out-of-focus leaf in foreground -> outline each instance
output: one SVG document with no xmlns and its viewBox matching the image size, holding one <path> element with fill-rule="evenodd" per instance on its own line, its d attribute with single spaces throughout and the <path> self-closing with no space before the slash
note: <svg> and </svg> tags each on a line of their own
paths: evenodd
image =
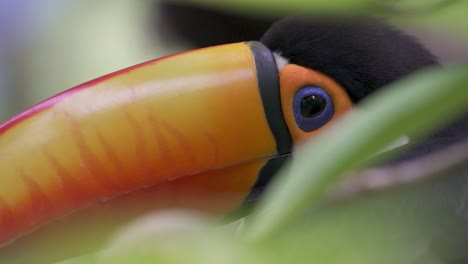
<svg viewBox="0 0 468 264">
<path fill-rule="evenodd" d="M 287 228 L 292 232 L 283 232 L 281 240 L 282 246 L 294 240 L 296 245 L 302 245 L 302 252 L 308 252 L 310 259 L 319 259 L 321 263 L 466 263 L 468 256 L 466 249 L 468 241 L 466 226 L 468 222 L 468 209 L 466 205 L 468 198 L 468 152 L 463 150 L 468 148 L 468 140 L 458 145 L 430 156 L 383 168 L 367 170 L 349 179 L 345 184 L 362 179 L 378 178 L 381 182 L 386 180 L 394 183 L 367 189 L 353 187 L 355 191 L 344 196 L 335 196 L 339 200 L 323 202 L 319 209 L 313 210 L 302 221 L 303 225 Z M 405 180 L 394 181 L 402 172 L 408 176 Z M 414 170 L 419 166 L 424 166 L 424 175 Z M 295 255 L 284 251 L 293 262 Z M 284 238 L 289 237 L 289 242 Z M 302 237 L 302 242 L 297 240 Z"/>
<path fill-rule="evenodd" d="M 319 10 L 323 11 L 346 12 L 361 11 L 373 3 L 373 0 L 337 0 L 333 1 L 315 0 L 291 0 L 286 2 L 281 0 L 257 0 L 253 1 L 249 0 L 228 0 L 224 1 L 216 0 L 173 0 L 173 2 L 190 3 L 195 3 L 199 4 L 227 10 L 260 15 L 269 14 L 278 14 L 282 15 L 294 12 L 316 12 Z"/>
<path fill-rule="evenodd" d="M 240 236 L 235 236 L 231 229 L 222 227 L 215 228 L 205 221 L 192 221 L 190 215 L 164 219 L 164 214 L 151 216 L 132 225 L 118 235 L 107 250 L 96 254 L 64 262 L 61 264 L 108 263 L 128 264 L 133 263 L 168 263 L 172 264 L 193 263 L 214 263 L 218 264 L 229 263 L 310 263 L 333 264 L 340 263 L 355 264 L 378 263 L 387 264 L 466 263 L 468 255 L 465 249 L 468 242 L 468 232 L 464 227 L 468 222 L 468 210 L 465 206 L 468 188 L 468 152 L 459 152 L 455 156 L 445 157 L 448 167 L 439 167 L 445 174 L 432 178 L 420 178 L 408 185 L 400 185 L 374 192 L 369 192 L 355 196 L 351 199 L 341 199 L 323 202 L 321 208 L 314 210 L 284 230 L 280 236 L 274 236 L 263 243 L 251 243 Z M 445 152 L 432 156 L 436 159 L 448 154 Z M 409 162 L 416 166 L 420 161 Z M 166 223 L 172 223 L 170 228 Z M 174 226 L 174 222 L 180 222 Z"/>
<path fill-rule="evenodd" d="M 275 0 L 171 0 L 174 2 L 186 3 L 202 5 L 220 9 L 230 12 L 239 12 L 258 16 L 267 15 L 278 15 L 282 16 L 294 13 L 321 13 L 325 12 L 332 13 L 371 13 L 390 18 L 402 24 L 411 24 L 431 26 L 459 37 L 468 37 L 468 30 L 459 30 L 468 28 L 468 20 L 465 15 L 468 11 L 468 1 L 462 0 L 429 0 L 425 1 L 415 0 L 401 0 L 397 1 L 377 0 L 337 0 L 333 1 L 323 0 L 291 0 L 287 1 Z"/>
<path fill-rule="evenodd" d="M 351 113 L 343 120 L 311 140 L 295 157 L 294 161 L 284 168 L 264 197 L 257 211 L 253 213 L 247 230 L 249 236 L 253 239 L 263 239 L 282 229 L 296 219 L 306 210 L 320 201 L 328 188 L 346 172 L 364 165 L 368 158 L 403 135 L 421 136 L 430 134 L 437 128 L 448 124 L 467 110 L 468 92 L 467 86 L 468 80 L 468 63 L 443 69 L 432 69 L 399 81 L 387 87 L 361 104 L 358 110 Z"/>
</svg>

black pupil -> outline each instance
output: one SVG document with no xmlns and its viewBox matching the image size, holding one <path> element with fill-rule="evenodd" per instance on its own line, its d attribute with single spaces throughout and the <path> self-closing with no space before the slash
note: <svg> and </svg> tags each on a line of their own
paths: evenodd
<svg viewBox="0 0 468 264">
<path fill-rule="evenodd" d="M 318 115 L 325 109 L 326 105 L 326 100 L 322 97 L 318 95 L 312 95 L 304 98 L 301 103 L 301 115 L 305 117 L 310 118 L 314 117 Z"/>
</svg>

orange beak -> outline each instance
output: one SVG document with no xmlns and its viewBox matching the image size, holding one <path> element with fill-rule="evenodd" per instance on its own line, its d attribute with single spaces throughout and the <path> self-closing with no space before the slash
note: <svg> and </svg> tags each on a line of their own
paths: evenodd
<svg viewBox="0 0 468 264">
<path fill-rule="evenodd" d="M 243 203 L 258 180 L 262 170 L 271 172 L 290 150 L 292 141 L 281 113 L 278 72 L 272 52 L 258 42 L 225 45 L 193 51 L 147 62 L 103 77 L 76 87 L 43 102 L 0 126 L 0 244 L 5 244 L 49 222 L 81 209 L 95 205 L 102 206 L 105 200 L 119 201 L 127 196 L 138 200 L 139 206 L 149 209 L 168 207 L 194 208 L 219 213 L 226 213 L 237 208 Z"/>
</svg>

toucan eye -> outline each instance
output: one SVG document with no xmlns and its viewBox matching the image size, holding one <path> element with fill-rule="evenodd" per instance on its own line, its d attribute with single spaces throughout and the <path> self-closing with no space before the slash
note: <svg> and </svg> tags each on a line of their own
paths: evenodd
<svg viewBox="0 0 468 264">
<path fill-rule="evenodd" d="M 302 99 L 301 106 L 301 115 L 306 118 L 312 118 L 318 115 L 323 112 L 323 111 L 326 107 L 326 101 L 322 96 L 318 95 L 311 95 Z"/>
<path fill-rule="evenodd" d="M 327 92 L 322 88 L 311 86 L 305 86 L 297 91 L 294 98 L 293 105 L 294 116 L 298 127 L 307 132 L 312 131 L 321 127 L 327 123 L 333 116 L 334 112 L 333 102 Z"/>
</svg>

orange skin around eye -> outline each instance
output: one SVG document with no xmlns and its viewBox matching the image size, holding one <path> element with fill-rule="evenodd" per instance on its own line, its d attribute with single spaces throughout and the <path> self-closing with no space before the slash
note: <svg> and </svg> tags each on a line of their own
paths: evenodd
<svg viewBox="0 0 468 264">
<path fill-rule="evenodd" d="M 347 112 L 352 108 L 352 102 L 344 88 L 332 79 L 324 74 L 314 70 L 306 68 L 293 64 L 288 64 L 281 70 L 280 75 L 281 99 L 282 108 L 285 120 L 294 142 L 299 143 L 315 135 L 320 132 Z M 304 86 L 316 86 L 325 90 L 331 98 L 334 104 L 334 115 L 330 121 L 320 128 L 309 132 L 304 131 L 298 127 L 295 120 L 292 106 L 293 104 L 294 97 L 297 91 Z"/>
</svg>

